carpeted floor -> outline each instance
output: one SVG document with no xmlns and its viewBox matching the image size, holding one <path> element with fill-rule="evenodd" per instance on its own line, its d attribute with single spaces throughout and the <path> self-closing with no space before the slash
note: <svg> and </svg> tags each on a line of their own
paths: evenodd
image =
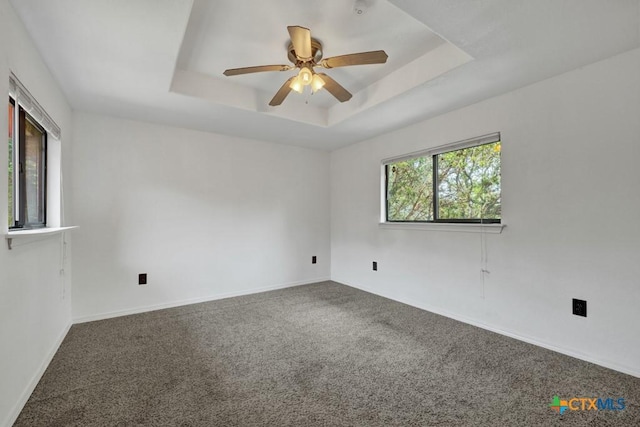
<svg viewBox="0 0 640 427">
<path fill-rule="evenodd" d="M 16 426 L 329 426 L 461 426 L 640 425 L 640 379 L 594 365 L 332 282 L 315 284 L 73 326 L 18 419 Z M 561 397 L 625 398 L 625 410 L 566 411 L 562 416 L 549 407 L 555 394 Z"/>
</svg>

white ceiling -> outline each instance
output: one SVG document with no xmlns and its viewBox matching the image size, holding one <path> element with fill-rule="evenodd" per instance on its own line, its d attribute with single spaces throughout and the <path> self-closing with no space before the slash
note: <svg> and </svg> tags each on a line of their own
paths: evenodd
<svg viewBox="0 0 640 427">
<path fill-rule="evenodd" d="M 421 23 L 386 1 L 379 1 L 363 15 L 353 13 L 350 1 L 337 1 L 311 2 L 296 0 L 279 1 L 274 9 L 276 2 L 262 1 L 253 2 L 250 14 L 246 12 L 246 2 L 236 1 L 212 1 L 196 0 L 178 60 L 178 68 L 200 73 L 227 80 L 222 74 L 225 69 L 268 64 L 290 64 L 286 55 L 289 36 L 284 22 L 307 27 L 312 30 L 312 37 L 317 38 L 324 44 L 324 58 L 343 54 L 382 49 L 386 49 L 393 53 L 385 65 L 377 65 L 339 68 L 331 71 L 331 75 L 351 91 L 357 92 L 444 42 Z M 234 78 L 235 83 L 262 90 L 268 89 L 271 95 L 295 72 L 277 73 L 252 74 Z M 307 96 L 297 96 L 287 100 L 302 102 Z M 240 30 L 238 21 L 226 18 L 232 16 L 242 17 Z M 338 101 L 333 100 L 325 106 L 330 106 Z M 311 99 L 312 104 L 317 105 L 317 100 Z"/>
<path fill-rule="evenodd" d="M 472 59 L 469 55 L 441 38 L 423 24 L 386 1 L 369 1 L 365 14 L 355 15 L 352 1 L 337 0 L 318 2 L 294 0 L 281 0 L 277 2 L 252 2 L 250 12 L 246 11 L 248 2 L 194 0 L 179 54 L 170 90 L 175 93 L 203 99 L 218 104 L 325 128 L 333 126 L 415 87 Z M 296 71 L 262 73 L 228 77 L 223 76 L 224 69 L 258 65 L 287 64 L 287 49 L 289 38 L 285 25 L 270 24 L 271 15 L 281 22 L 287 22 L 312 28 L 312 35 L 323 43 L 324 58 L 344 54 L 383 49 L 390 53 L 388 63 L 331 69 L 326 72 L 356 95 L 349 103 L 341 104 L 325 90 L 311 96 L 309 89 L 302 95 L 290 93 L 285 104 L 277 107 L 268 107 L 269 101 L 281 86 Z M 229 16 L 241 17 L 241 27 L 237 20 L 229 20 Z"/>
<path fill-rule="evenodd" d="M 363 0 L 367 6 L 363 15 L 353 13 L 354 0 L 221 0 L 217 1 L 197 0 L 10 0 L 74 109 L 231 135 L 331 150 L 512 90 L 640 46 L 640 0 Z M 324 91 L 310 97 L 292 92 L 280 107 L 268 107 L 268 101 L 293 71 L 226 77 L 221 74 L 224 69 L 267 64 L 286 64 L 287 25 L 306 25 L 323 44 L 325 57 L 383 48 L 390 56 L 387 64 L 347 67 L 325 71 L 353 93 L 353 99 L 341 105 Z"/>
</svg>

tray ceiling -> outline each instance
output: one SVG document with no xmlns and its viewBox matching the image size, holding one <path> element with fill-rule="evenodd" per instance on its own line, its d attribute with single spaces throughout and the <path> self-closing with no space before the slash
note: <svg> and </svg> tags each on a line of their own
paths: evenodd
<svg viewBox="0 0 640 427">
<path fill-rule="evenodd" d="M 640 0 L 562 0 L 459 0 L 363 0 L 365 14 L 354 14 L 352 0 L 207 1 L 203 0 L 51 0 L 12 0 L 11 2 L 74 109 L 237 136 L 331 150 L 512 90 L 640 46 Z M 268 107 L 268 101 L 293 71 L 229 77 L 221 75 L 225 68 L 286 63 L 287 25 L 307 26 L 324 45 L 325 57 L 383 48 L 390 55 L 387 64 L 357 66 L 325 71 L 354 94 L 352 100 L 342 104 L 323 91 L 310 97 L 291 93 L 280 107 Z"/>
</svg>

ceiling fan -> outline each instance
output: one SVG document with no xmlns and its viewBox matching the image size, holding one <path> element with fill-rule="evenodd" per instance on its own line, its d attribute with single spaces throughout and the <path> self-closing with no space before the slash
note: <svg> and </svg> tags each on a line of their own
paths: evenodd
<svg viewBox="0 0 640 427">
<path fill-rule="evenodd" d="M 310 29 L 299 26 L 287 26 L 291 41 L 288 47 L 288 59 L 295 65 L 268 65 L 228 69 L 224 71 L 224 75 L 229 76 L 270 71 L 286 71 L 299 69 L 298 74 L 288 79 L 269 102 L 270 106 L 279 106 L 292 89 L 301 94 L 305 86 L 310 85 L 313 93 L 324 88 L 342 103 L 351 99 L 352 94 L 325 73 L 316 73 L 313 67 L 332 68 L 357 65 L 386 63 L 388 56 L 383 50 L 357 53 L 338 56 L 322 59 L 323 51 L 321 42 L 311 37 Z"/>
</svg>

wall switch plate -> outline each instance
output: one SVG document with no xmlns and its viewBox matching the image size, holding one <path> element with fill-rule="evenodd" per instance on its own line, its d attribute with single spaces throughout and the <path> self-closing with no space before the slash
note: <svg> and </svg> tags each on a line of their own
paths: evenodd
<svg viewBox="0 0 640 427">
<path fill-rule="evenodd" d="M 312 264 L 316 264 L 317 262 L 317 258 L 316 256 L 312 256 Z"/>
<path fill-rule="evenodd" d="M 573 314 L 579 316 L 587 317 L 587 302 L 588 301 L 584 300 L 573 299 L 573 305 L 572 303 L 573 310 Z"/>
<path fill-rule="evenodd" d="M 377 263 L 376 261 L 373 261 L 372 266 L 373 271 L 377 271 L 378 268 Z"/>
<path fill-rule="evenodd" d="M 140 273 L 138 279 L 138 284 L 141 285 L 146 285 L 147 283 L 147 274 L 145 273 Z"/>
</svg>

